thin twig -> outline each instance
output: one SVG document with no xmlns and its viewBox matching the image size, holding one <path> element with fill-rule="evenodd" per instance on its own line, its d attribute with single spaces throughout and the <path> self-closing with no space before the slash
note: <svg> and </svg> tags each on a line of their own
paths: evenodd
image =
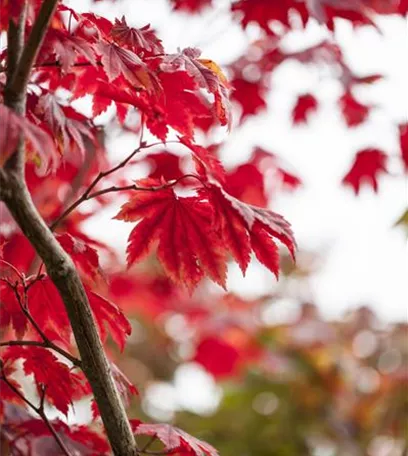
<svg viewBox="0 0 408 456">
<path fill-rule="evenodd" d="M 148 441 L 139 451 L 140 453 L 144 453 L 153 443 L 156 439 L 157 438 L 156 435 L 153 435 Z"/>
<path fill-rule="evenodd" d="M 124 187 L 119 190 L 117 187 L 112 187 L 108 191 L 108 189 L 98 192 L 91 193 L 98 183 L 104 178 L 114 173 L 127 165 L 136 154 L 143 150 L 159 145 L 164 145 L 161 142 L 145 144 L 143 140 L 143 132 L 144 128 L 142 122 L 142 129 L 139 146 L 130 153 L 123 161 L 106 171 L 100 172 L 81 196 L 64 210 L 62 214 L 50 225 L 50 230 L 54 231 L 61 221 L 65 218 L 82 203 L 97 196 L 113 191 L 112 192 L 132 189 L 139 190 L 139 188 L 133 188 L 133 186 Z M 169 141 L 169 143 L 181 143 L 178 141 Z"/>
</svg>

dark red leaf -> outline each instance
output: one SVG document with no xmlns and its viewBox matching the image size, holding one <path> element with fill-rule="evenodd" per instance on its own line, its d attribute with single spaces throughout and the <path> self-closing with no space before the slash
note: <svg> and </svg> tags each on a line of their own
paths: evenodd
<svg viewBox="0 0 408 456">
<path fill-rule="evenodd" d="M 99 42 L 97 46 L 98 53 L 100 54 L 104 70 L 110 82 L 116 81 L 121 75 L 131 84 L 137 88 L 143 88 L 149 91 L 154 91 L 158 90 L 158 85 L 156 78 L 141 59 L 133 52 L 127 49 L 125 49 L 113 43 Z"/>
<path fill-rule="evenodd" d="M 86 288 L 88 299 L 97 323 L 102 341 L 104 342 L 109 334 L 110 334 L 113 340 L 119 347 L 121 351 L 123 351 L 127 336 L 131 334 L 131 327 L 129 322 L 120 309 L 113 303 Z"/>
<path fill-rule="evenodd" d="M 234 347 L 220 338 L 218 337 L 208 337 L 200 341 L 196 348 L 196 353 L 193 360 L 201 365 L 216 378 L 221 378 L 230 376 L 236 372 L 239 364 L 240 354 L 238 350 Z"/>
<path fill-rule="evenodd" d="M 309 94 L 299 95 L 295 106 L 292 113 L 292 117 L 293 123 L 297 124 L 306 122 L 310 114 L 317 110 L 318 104 L 316 99 L 313 95 Z"/>
<path fill-rule="evenodd" d="M 66 415 L 74 397 L 78 397 L 78 391 L 89 392 L 83 382 L 83 376 L 77 374 L 71 371 L 67 365 L 59 361 L 50 350 L 38 346 L 26 347 L 14 346 L 7 349 L 4 354 L 3 359 L 9 362 L 14 362 L 20 359 L 24 359 L 23 368 L 26 375 L 33 374 L 37 386 L 41 393 L 41 387 L 45 387 L 45 398 L 61 412 Z"/>
<path fill-rule="evenodd" d="M 135 196 L 123 206 L 115 218 L 126 221 L 140 221 L 130 234 L 127 252 L 129 266 L 147 255 L 151 250 L 154 243 L 158 243 L 157 255 L 170 277 L 176 282 L 184 285 L 191 291 L 206 272 L 216 282 L 225 287 L 226 273 L 225 257 L 222 246 L 212 230 L 212 223 L 213 217 L 210 205 L 198 197 L 178 197 L 171 188 L 153 192 L 135 192 Z"/>
<path fill-rule="evenodd" d="M 164 445 L 166 451 L 178 450 L 177 452 L 181 454 L 195 456 L 218 456 L 218 452 L 210 445 L 194 437 L 179 429 L 168 424 L 152 424 L 142 423 L 136 419 L 131 421 L 133 432 L 137 435 L 143 435 L 154 436 L 160 440 Z"/>
<path fill-rule="evenodd" d="M 369 112 L 369 107 L 362 104 L 357 101 L 350 92 L 346 92 L 339 100 L 340 107 L 345 120 L 348 127 L 353 127 L 359 125 L 367 119 Z"/>
<path fill-rule="evenodd" d="M 88 245 L 80 239 L 74 237 L 67 233 L 62 234 L 57 234 L 56 236 L 59 242 L 67 253 L 69 253 L 77 267 L 86 275 L 93 279 L 101 273 L 99 262 L 98 254 L 96 250 Z"/>
<path fill-rule="evenodd" d="M 159 40 L 152 29 L 150 29 L 150 24 L 149 24 L 141 28 L 134 28 L 127 25 L 125 17 L 122 16 L 121 20 L 115 19 L 115 22 L 110 34 L 117 44 L 125 46 L 136 53 L 139 53 L 144 51 L 153 54 L 158 54 L 163 53 L 163 47 L 160 38 Z"/>
<path fill-rule="evenodd" d="M 44 175 L 49 170 L 53 171 L 57 168 L 59 161 L 59 155 L 50 136 L 43 130 L 26 119 L 19 116 L 4 105 L 0 103 L 0 122 L 2 126 L 0 129 L 0 165 L 3 165 L 16 149 L 20 136 L 22 136 L 30 142 L 35 151 L 36 156 L 33 157 L 38 169 L 39 174 Z"/>
<path fill-rule="evenodd" d="M 387 173 L 387 155 L 379 149 L 364 149 L 356 154 L 353 165 L 349 171 L 344 177 L 342 183 L 345 185 L 350 185 L 356 194 L 358 195 L 361 185 L 365 182 L 371 186 L 376 193 L 378 190 L 378 175 L 382 173 Z"/>
</svg>

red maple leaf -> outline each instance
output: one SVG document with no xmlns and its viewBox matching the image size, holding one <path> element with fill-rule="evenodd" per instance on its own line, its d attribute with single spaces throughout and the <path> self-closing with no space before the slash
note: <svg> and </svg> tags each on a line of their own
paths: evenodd
<svg viewBox="0 0 408 456">
<path fill-rule="evenodd" d="M 196 353 L 193 360 L 201 365 L 216 378 L 220 378 L 229 376 L 237 370 L 240 358 L 240 354 L 238 350 L 230 344 L 218 337 L 208 337 L 200 341 L 196 348 Z"/>
<path fill-rule="evenodd" d="M 123 351 L 127 336 L 131 334 L 131 325 L 118 306 L 94 292 L 86 288 L 88 299 L 97 323 L 102 341 L 104 342 L 109 334 L 110 334 L 113 340 L 119 347 L 121 351 Z"/>
<path fill-rule="evenodd" d="M 212 61 L 203 59 L 199 59 L 201 51 L 195 48 L 187 48 L 176 54 L 170 54 L 164 56 L 160 65 L 161 69 L 166 72 L 185 71 L 193 78 L 199 88 L 204 89 L 214 95 L 214 108 L 216 116 L 222 125 L 229 125 L 231 120 L 230 115 L 230 106 L 228 96 L 229 85 L 225 77 L 222 73 L 220 68 Z"/>
<path fill-rule="evenodd" d="M 306 122 L 309 116 L 312 112 L 316 111 L 318 104 L 316 99 L 313 95 L 309 94 L 305 94 L 299 96 L 293 109 L 292 116 L 293 123 L 297 124 Z"/>
<path fill-rule="evenodd" d="M 167 181 L 174 179 L 178 179 L 182 177 L 185 173 L 182 171 L 181 166 L 182 160 L 179 156 L 167 151 L 157 152 L 159 153 L 150 154 L 145 157 L 144 162 L 147 162 L 151 167 L 151 169 L 148 177 L 157 180 L 161 180 L 162 178 Z"/>
<path fill-rule="evenodd" d="M 47 276 L 40 280 L 34 282 L 30 287 L 28 291 L 28 309 L 33 318 L 48 338 L 52 340 L 57 340 L 63 342 L 68 348 L 71 343 L 71 329 L 68 317 L 66 313 L 64 305 L 56 288 L 52 281 Z M 34 330 L 34 336 L 36 335 Z"/>
<path fill-rule="evenodd" d="M 199 191 L 206 193 L 214 209 L 215 215 L 215 227 L 225 246 L 230 252 L 239 265 L 244 274 L 249 262 L 251 249 L 253 250 L 259 261 L 278 277 L 279 273 L 279 259 L 278 248 L 274 240 L 275 237 L 285 244 L 294 257 L 296 245 L 290 225 L 282 216 L 266 209 L 246 204 L 228 194 L 217 185 L 207 185 L 206 189 Z"/>
<path fill-rule="evenodd" d="M 115 23 L 110 32 L 110 34 L 117 44 L 125 46 L 135 52 L 135 53 L 146 52 L 150 54 L 159 54 L 164 52 L 163 47 L 160 38 L 159 40 L 152 29 L 150 29 L 150 24 L 149 24 L 141 28 L 134 28 L 127 25 L 125 17 L 123 15 L 121 20 L 115 19 Z"/>
<path fill-rule="evenodd" d="M 62 234 L 57 234 L 56 236 L 59 242 L 66 252 L 69 253 L 75 264 L 81 271 L 85 275 L 93 279 L 101 273 L 99 262 L 98 254 L 96 250 L 88 245 L 80 239 L 74 237 L 67 233 Z"/>
<path fill-rule="evenodd" d="M 231 81 L 231 85 L 233 88 L 231 95 L 231 99 L 239 103 L 242 108 L 241 119 L 242 120 L 249 116 L 254 115 L 267 108 L 267 104 L 265 99 L 266 97 L 267 90 L 261 81 L 256 82 L 248 81 L 242 78 L 236 78 Z"/>
<path fill-rule="evenodd" d="M 133 432 L 137 435 L 143 435 L 154 436 L 163 443 L 166 451 L 179 453 L 184 455 L 199 456 L 218 456 L 218 452 L 210 445 L 192 436 L 178 428 L 167 424 L 154 424 L 142 423 L 138 420 L 131 420 Z"/>
<path fill-rule="evenodd" d="M 210 150 L 199 145 L 193 143 L 186 138 L 179 138 L 181 143 L 188 147 L 192 151 L 194 160 L 196 161 L 196 167 L 199 173 L 207 180 L 208 173 L 215 177 L 219 182 L 225 182 L 225 172 L 224 168 L 221 163 L 218 159 Z"/>
<path fill-rule="evenodd" d="M 44 130 L 30 122 L 28 119 L 21 117 L 4 105 L 0 103 L 0 123 L 2 126 L 0 129 L 0 165 L 3 165 L 16 149 L 20 136 L 24 136 L 31 144 L 40 161 L 34 160 L 38 166 L 38 170 L 39 174 L 44 174 L 49 170 L 55 170 L 59 162 L 59 155 L 51 138 Z"/>
<path fill-rule="evenodd" d="M 150 104 L 155 105 L 163 114 L 165 122 L 180 133 L 191 139 L 193 137 L 194 129 L 200 125 L 200 119 L 211 117 L 211 107 L 208 102 L 198 91 L 198 86 L 194 79 L 189 74 L 184 71 L 176 71 L 172 72 L 160 72 L 159 78 L 163 91 L 159 100 L 151 100 Z M 145 111 L 146 115 L 149 116 L 149 112 Z"/>
<path fill-rule="evenodd" d="M 379 149 L 364 149 L 356 154 L 352 167 L 344 177 L 342 181 L 343 185 L 349 185 L 353 188 L 355 193 L 358 194 L 362 183 L 367 182 L 373 189 L 376 193 L 378 190 L 378 175 L 381 173 L 387 173 L 387 155 Z"/>
<path fill-rule="evenodd" d="M 84 138 L 94 141 L 94 136 L 89 122 L 87 118 L 69 106 L 64 106 L 59 103 L 54 95 L 50 93 L 45 93 L 38 98 L 32 97 L 33 111 L 35 116 L 42 120 L 42 125 L 46 129 L 50 131 L 56 142 L 59 149 L 66 159 L 75 163 L 81 163 L 84 157 L 86 148 Z"/>
<path fill-rule="evenodd" d="M 45 277 L 33 283 L 28 290 L 28 303 L 30 312 L 34 319 L 41 328 L 48 338 L 66 343 L 64 344 L 70 347 L 71 335 L 71 327 L 65 309 L 63 302 L 55 286 L 48 276 Z M 111 334 L 113 340 L 117 343 L 122 351 L 127 337 L 131 331 L 130 324 L 121 311 L 116 305 L 86 287 L 86 291 L 90 305 L 96 320 L 102 341 L 105 341 L 108 335 Z"/>
<path fill-rule="evenodd" d="M 69 407 L 72 403 L 73 397 L 78 397 L 80 390 L 87 394 L 88 388 L 83 383 L 83 376 L 75 373 L 65 364 L 59 361 L 51 351 L 45 348 L 36 346 L 26 347 L 15 346 L 7 348 L 3 356 L 4 361 L 13 362 L 23 358 L 23 368 L 26 375 L 33 374 L 36 384 L 40 391 L 44 387 L 45 396 L 47 400 L 55 406 L 58 410 L 67 415 Z"/>
<path fill-rule="evenodd" d="M 266 208 L 268 201 L 265 191 L 264 180 L 264 175 L 254 163 L 245 163 L 228 172 L 225 188 L 229 194 L 246 203 Z"/>
<path fill-rule="evenodd" d="M 66 30 L 53 28 L 49 28 L 39 55 L 38 60 L 39 64 L 56 61 L 60 64 L 63 71 L 68 72 L 80 56 L 92 65 L 96 64 L 95 52 L 91 43 L 82 37 L 73 35 Z"/>
<path fill-rule="evenodd" d="M 341 110 L 348 127 L 353 127 L 358 125 L 365 121 L 368 116 L 370 108 L 358 102 L 354 97 L 350 91 L 348 91 L 340 98 L 339 103 Z"/>
<path fill-rule="evenodd" d="M 224 251 L 212 228 L 213 214 L 210 205 L 199 197 L 178 197 L 172 189 L 167 188 L 156 192 L 142 191 L 137 191 L 132 199 L 123 206 L 115 218 L 121 220 L 133 222 L 141 220 L 132 231 L 129 237 L 129 242 L 127 250 L 127 260 L 129 266 L 146 256 L 151 250 L 154 244 L 158 242 L 157 255 L 168 274 L 175 282 L 185 285 L 189 290 L 193 289 L 206 272 L 213 281 L 225 287 L 226 268 Z M 151 182 L 159 186 L 160 182 Z"/>
<path fill-rule="evenodd" d="M 100 456 L 109 454 L 109 446 L 104 435 L 102 435 L 92 430 L 88 426 L 82 425 L 68 425 L 58 418 L 53 420 L 49 420 L 55 431 L 60 437 L 70 454 L 79 454 L 82 456 Z M 48 426 L 42 419 L 31 418 L 31 415 L 26 416 L 19 412 L 19 422 L 14 419 L 12 429 L 21 440 L 24 440 L 27 447 L 27 454 L 49 454 L 58 455 L 62 454 L 58 445 L 55 440 L 48 438 L 52 435 Z"/>
<path fill-rule="evenodd" d="M 98 43 L 97 50 L 101 58 L 104 70 L 108 78 L 109 82 L 117 81 L 120 76 L 126 80 L 133 86 L 137 88 L 143 88 L 149 91 L 159 91 L 159 86 L 156 77 L 148 68 L 138 55 L 132 51 L 119 46 L 115 44 L 102 41 Z"/>
<path fill-rule="evenodd" d="M 290 10 L 296 10 L 300 15 L 304 24 L 307 22 L 308 16 L 308 12 L 306 6 L 301 2 L 297 2 L 293 0 L 281 0 L 278 2 L 267 0 L 237 0 L 231 6 L 232 12 L 239 16 L 243 28 L 246 28 L 249 24 L 254 22 L 258 24 L 267 34 L 274 35 L 274 34 L 270 27 L 271 21 L 278 21 L 287 26 L 288 28 L 290 26 L 289 17 Z"/>
</svg>

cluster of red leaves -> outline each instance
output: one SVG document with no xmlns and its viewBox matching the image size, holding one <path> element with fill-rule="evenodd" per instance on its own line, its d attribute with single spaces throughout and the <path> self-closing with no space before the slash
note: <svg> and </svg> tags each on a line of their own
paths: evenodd
<svg viewBox="0 0 408 456">
<path fill-rule="evenodd" d="M 26 177 L 32 199 L 48 224 L 59 218 L 79 190 L 93 188 L 100 169 L 108 167 L 94 119 L 111 109 L 119 126 L 132 129 L 147 127 L 163 144 L 174 131 L 180 143 L 188 149 L 197 173 L 186 175 L 181 158 L 166 150 L 143 159 L 152 167 L 149 177 L 138 182 L 115 219 L 137 223 L 128 238 L 128 266 L 143 259 L 154 249 L 167 276 L 131 280 L 127 274 L 109 274 L 108 281 L 99 263 L 97 248 L 112 258 L 110 249 L 84 232 L 83 223 L 96 211 L 71 213 L 58 224 L 56 238 L 73 260 L 81 276 L 102 342 L 106 342 L 109 335 L 122 351 L 132 327 L 119 307 L 104 296 L 117 297 L 117 303 L 132 300 L 131 309 L 155 301 L 144 313 L 154 318 L 166 308 L 180 311 L 202 325 L 192 359 L 220 378 L 232 375 L 264 355 L 251 331 L 234 321 L 224 321 L 212 332 L 203 322 L 214 318 L 214 312 L 202 312 L 179 289 L 182 284 L 191 292 L 205 275 L 225 289 L 228 258 L 234 259 L 245 274 L 252 254 L 278 277 L 279 255 L 276 240 L 282 242 L 294 257 L 295 243 L 290 226 L 284 218 L 268 209 L 271 190 L 297 188 L 302 182 L 278 157 L 257 147 L 247 162 L 225 172 L 217 157 L 217 146 L 203 147 L 195 143 L 196 130 L 209 131 L 213 126 L 231 126 L 230 99 L 241 107 L 241 122 L 265 110 L 272 71 L 289 58 L 306 65 L 331 65 L 340 75 L 343 91 L 338 103 L 347 127 L 355 127 L 366 121 L 371 109 L 357 100 L 352 92 L 355 86 L 374 83 L 381 75 L 357 77 L 346 64 L 339 46 L 328 40 L 298 52 L 287 52 L 281 42 L 293 26 L 291 12 L 298 13 L 303 27 L 313 18 L 333 29 L 337 17 L 349 20 L 354 26 L 373 25 L 372 14 L 406 14 L 408 7 L 406 0 L 393 2 L 360 0 L 346 6 L 334 1 L 305 2 L 299 1 L 240 0 L 232 3 L 231 10 L 244 27 L 257 22 L 265 36 L 251 44 L 246 54 L 229 65 L 230 83 L 213 61 L 201 58 L 199 49 L 188 48 L 169 55 L 150 26 L 131 27 L 123 17 L 113 22 L 89 12 L 81 14 L 59 3 L 30 76 L 26 117 L 22 117 L 0 104 L 0 166 L 4 165 L 14 151 L 22 134 L 26 141 L 27 156 Z M 76 401 L 90 394 L 90 387 L 75 362 L 76 347 L 66 310 L 54 284 L 46 274 L 33 274 L 37 267 L 35 251 L 7 217 L 11 230 L 2 234 L 0 279 L 1 303 L 0 328 L 2 335 L 0 380 L 2 392 L 0 416 L 11 441 L 18 435 L 18 451 L 31 455 L 34 443 L 42 439 L 43 454 L 58 454 L 59 448 L 50 448 L 49 429 L 44 421 L 23 415 L 24 393 L 20 375 L 31 376 L 37 395 L 66 416 Z M 133 423 L 134 432 L 159 438 L 168 454 L 216 456 L 214 448 L 169 425 Z M 360 151 L 344 180 L 357 193 L 365 180 L 377 191 L 379 172 L 387 173 L 387 155 L 373 148 Z M 54 429 L 74 453 L 102 455 L 109 452 L 105 437 L 85 426 L 66 426 L 62 421 L 53 420 Z M 314 94 L 300 94 L 292 111 L 293 124 L 306 123 L 319 107 Z M 23 1 L 1 0 L 0 30 L 7 30 L 9 19 L 17 23 Z M 112 372 L 125 404 L 138 390 L 112 362 Z M 173 9 L 194 13 L 212 5 L 212 0 L 172 0 Z M 42 1 L 27 1 L 27 35 L 31 30 Z M 401 159 L 408 171 L 407 124 L 400 126 Z M 91 100 L 91 117 L 78 112 L 74 102 L 86 96 Z M 231 309 L 249 306 L 232 297 L 222 304 Z M 0 52 L 1 70 L 7 67 L 7 52 Z M 136 128 L 129 120 L 136 111 L 141 119 Z M 0 92 L 2 97 L 6 82 L 1 71 Z M 102 208 L 108 204 L 102 196 L 95 199 Z M 273 25 L 277 20 L 285 30 L 278 33 Z M 95 403 L 91 406 L 95 419 L 98 413 Z M 270 179 L 279 185 L 267 189 Z"/>
<path fill-rule="evenodd" d="M 335 26 L 335 18 L 342 18 L 348 20 L 352 25 L 356 27 L 364 25 L 374 25 L 373 18 L 376 13 L 383 14 L 406 14 L 408 10 L 408 5 L 406 1 L 402 0 L 393 2 L 370 0 L 358 0 L 351 2 L 346 2 L 326 0 L 320 0 L 316 2 L 289 0 L 285 0 L 277 3 L 266 0 L 237 0 L 231 5 L 231 10 L 240 17 L 241 24 L 246 27 L 251 23 L 255 23 L 261 27 L 267 34 L 273 35 L 277 33 L 271 24 L 276 21 L 288 28 L 292 27 L 293 21 L 291 22 L 291 13 L 296 12 L 300 18 L 302 26 L 306 26 L 310 19 L 314 19 L 321 23 L 326 24 L 329 29 L 333 30 Z"/>
</svg>

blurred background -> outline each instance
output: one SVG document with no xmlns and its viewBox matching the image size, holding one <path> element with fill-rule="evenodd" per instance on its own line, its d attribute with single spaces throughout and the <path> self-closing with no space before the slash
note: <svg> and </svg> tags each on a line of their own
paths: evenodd
<svg viewBox="0 0 408 456">
<path fill-rule="evenodd" d="M 229 265 L 228 293 L 205 281 L 191 297 L 171 284 L 154 257 L 125 273 L 125 249 L 130 226 L 111 220 L 124 200 L 118 199 L 85 223 L 90 236 L 113 247 L 118 266 L 111 273 L 110 297 L 131 317 L 133 332 L 123 356 L 111 349 L 114 360 L 140 391 L 140 397 L 131 401 L 133 415 L 170 422 L 215 446 L 223 456 L 304 455 L 351 455 L 396 456 L 408 454 L 408 321 L 408 288 L 407 221 L 408 187 L 400 157 L 399 125 L 407 122 L 408 99 L 407 20 L 397 15 L 376 15 L 374 25 L 361 26 L 336 18 L 333 32 L 312 19 L 304 29 L 295 13 L 288 28 L 275 22 L 269 35 L 254 21 L 244 29 L 240 23 L 240 10 L 231 15 L 230 2 L 119 0 L 112 2 L 66 1 L 79 12 L 91 10 L 111 19 L 124 15 L 129 25 L 140 27 L 150 23 L 170 53 L 180 48 L 199 47 L 203 57 L 217 62 L 232 83 L 233 121 L 231 131 L 218 127 L 198 133 L 196 142 L 212 147 L 227 168 L 231 193 L 248 202 L 273 208 L 291 222 L 299 247 L 296 265 L 283 255 L 280 282 L 253 260 L 244 278 L 236 265 Z M 369 148 L 379 149 L 388 156 L 388 172 L 379 175 L 377 193 L 368 179 L 357 194 L 341 182 L 352 166 L 356 152 Z M 173 158 L 163 158 L 163 146 L 150 150 L 126 171 L 126 178 L 136 179 L 154 173 L 165 175 L 185 166 L 183 149 L 167 144 Z M 116 127 L 113 107 L 97 119 L 105 127 L 105 144 L 114 162 L 126 157 L 137 145 L 139 134 Z M 299 120 L 294 113 L 300 96 L 312 95 L 316 107 Z M 341 105 L 340 96 L 351 91 L 358 105 Z M 86 99 L 77 101 L 77 108 L 87 112 L 91 107 Z"/>
</svg>

